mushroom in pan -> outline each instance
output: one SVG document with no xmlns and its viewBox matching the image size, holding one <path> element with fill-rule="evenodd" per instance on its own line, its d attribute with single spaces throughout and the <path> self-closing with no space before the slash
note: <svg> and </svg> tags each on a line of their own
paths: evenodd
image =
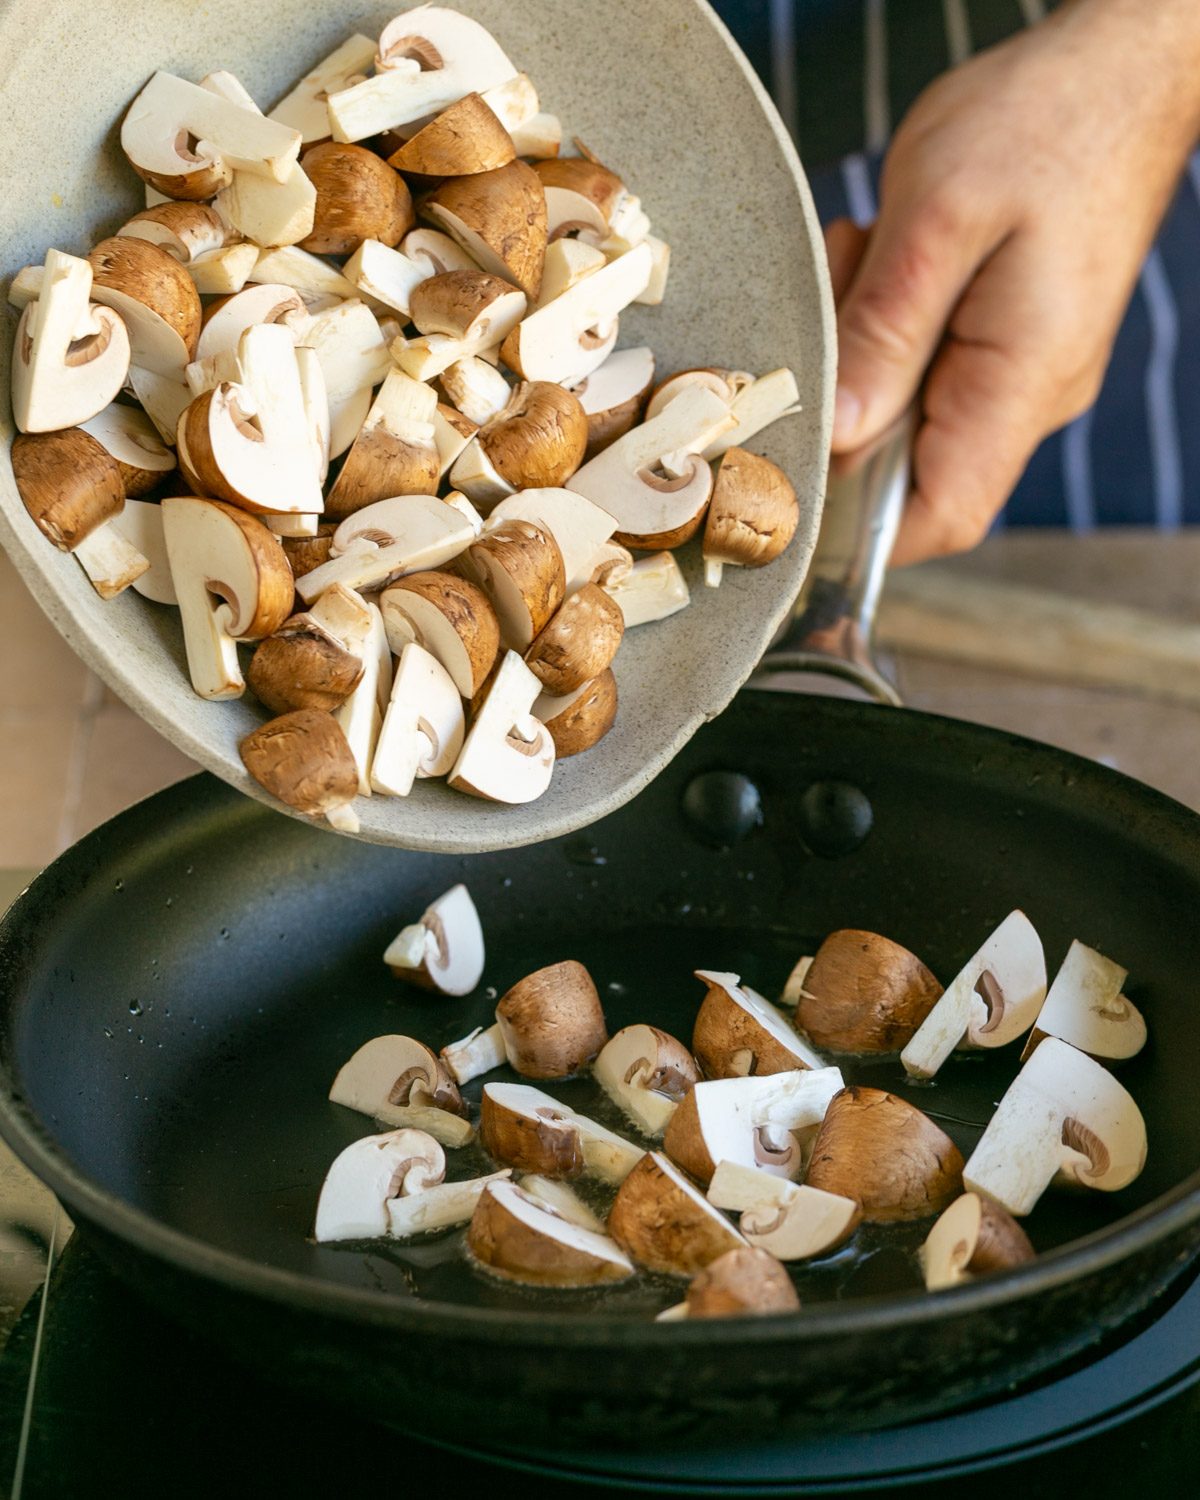
<svg viewBox="0 0 1200 1500">
<path fill-rule="evenodd" d="M 716 1207 L 740 1213 L 739 1229 L 749 1244 L 767 1250 L 781 1261 L 812 1259 L 838 1247 L 855 1231 L 861 1219 L 861 1208 L 855 1199 L 806 1185 L 792 1183 L 762 1170 L 727 1161 L 719 1162 L 708 1188 L 707 1197 Z"/>
<path fill-rule="evenodd" d="M 1009 1269 L 1035 1259 L 1035 1252 L 1024 1230 L 1005 1209 L 974 1192 L 963 1192 L 940 1216 L 918 1252 L 927 1290 L 934 1291 L 965 1283 L 978 1277 Z"/>
<path fill-rule="evenodd" d="M 316 1215 L 315 1238 L 319 1242 L 372 1238 L 387 1234 L 389 1226 L 389 1201 L 401 1195 L 419 1193 L 430 1185 L 441 1182 L 446 1167 L 442 1147 L 422 1130 L 401 1129 L 360 1139 L 344 1149 L 329 1168 L 322 1187 Z"/>
<path fill-rule="evenodd" d="M 534 800 L 548 788 L 555 762 L 555 744 L 547 729 L 529 712 L 539 692 L 539 683 L 518 655 L 510 651 L 501 658 L 490 685 L 481 689 L 483 700 L 476 712 L 461 753 L 450 774 L 450 786 L 491 801 L 520 804 Z"/>
<path fill-rule="evenodd" d="M 594 1075 L 609 1096 L 644 1133 L 650 1136 L 661 1136 L 681 1099 L 696 1084 L 698 1076 L 694 1060 L 683 1044 L 668 1034 L 651 1025 L 639 1024 L 622 1028 L 601 1048 L 593 1066 Z"/>
<path fill-rule="evenodd" d="M 747 1078 L 731 1078 L 698 1082 L 684 1097 L 668 1123 L 664 1137 L 664 1152 L 701 1184 L 709 1184 L 719 1162 L 730 1161 L 790 1179 L 799 1178 L 806 1157 L 800 1136 L 811 1134 L 825 1118 L 830 1102 L 843 1088 L 842 1074 L 835 1068 L 806 1069 Z"/>
<path fill-rule="evenodd" d="M 392 1034 L 376 1037 L 361 1046 L 340 1069 L 328 1094 L 331 1101 L 393 1126 L 409 1124 L 429 1129 L 431 1115 L 459 1117 L 461 1124 L 449 1132 L 458 1138 L 447 1143 L 457 1146 L 470 1139 L 472 1132 L 465 1120 L 466 1108 L 457 1086 L 437 1056 L 422 1043 L 408 1036 Z"/>
<path fill-rule="evenodd" d="M 963 1159 L 956 1146 L 928 1116 L 904 1100 L 878 1089 L 852 1085 L 838 1093 L 830 1102 L 812 1150 L 806 1176 L 807 1185 L 859 1201 L 865 1222 L 884 1222 L 923 1218 L 942 1211 L 963 1189 Z"/>
<path fill-rule="evenodd" d="M 395 976 L 414 984 L 452 995 L 465 995 L 474 990 L 482 976 L 485 954 L 483 933 L 477 910 L 465 885 L 459 883 L 432 902 L 419 921 L 403 928 L 385 951 L 383 959 Z"/>
<path fill-rule="evenodd" d="M 689 1284 L 685 1302 L 659 1315 L 659 1321 L 669 1321 L 768 1315 L 799 1312 L 800 1301 L 792 1281 L 778 1259 L 763 1248 L 750 1246 L 728 1250 L 695 1275 Z"/>
<path fill-rule="evenodd" d="M 488 1083 L 483 1088 L 480 1122 L 481 1144 L 495 1159 L 518 1170 L 559 1178 L 589 1175 L 614 1185 L 622 1183 L 644 1155 L 643 1149 L 529 1084 Z"/>
<path fill-rule="evenodd" d="M 1074 941 L 1053 981 L 1022 1056 L 1024 1062 L 1046 1036 L 1055 1036 L 1097 1059 L 1120 1061 L 1136 1055 L 1145 1044 L 1147 1033 L 1144 1017 L 1121 991 L 1129 972 L 1084 944 Z"/>
<path fill-rule="evenodd" d="M 438 1183 L 424 1187 L 418 1192 L 409 1193 L 406 1186 L 404 1193 L 388 1200 L 388 1233 L 392 1238 L 405 1239 L 454 1227 L 470 1221 L 483 1194 L 492 1186 L 507 1181 L 511 1176 L 511 1170 L 506 1168 L 497 1172 L 469 1179 Z"/>
<path fill-rule="evenodd" d="M 703 538 L 705 581 L 710 586 L 718 586 L 725 566 L 763 567 L 782 554 L 792 539 L 799 521 L 799 508 L 794 488 L 779 466 L 742 448 L 729 448 L 718 463 Z"/>
<path fill-rule="evenodd" d="M 895 1051 L 907 1045 L 941 995 L 943 989 L 929 969 L 912 952 L 878 933 L 843 928 L 828 935 L 802 974 L 795 972 L 796 983 L 784 994 L 796 1001 L 795 1025 L 818 1046 L 840 1053 L 878 1053 Z"/>
<path fill-rule="evenodd" d="M 707 1078 L 716 1079 L 787 1072 L 800 1068 L 824 1068 L 824 1061 L 787 1023 L 765 999 L 743 985 L 737 974 L 697 971 L 695 976 L 707 985 L 707 993 L 695 1019 L 691 1047 Z"/>
<path fill-rule="evenodd" d="M 608 1218 L 608 1233 L 632 1259 L 650 1271 L 686 1276 L 696 1274 L 729 1250 L 745 1248 L 744 1239 L 721 1212 L 712 1206 L 683 1173 L 659 1152 L 645 1153 L 621 1185 Z"/>
<path fill-rule="evenodd" d="M 635 1268 L 614 1240 L 561 1215 L 554 1206 L 530 1194 L 514 1183 L 494 1182 L 481 1195 L 467 1232 L 467 1246 L 475 1260 L 497 1276 L 531 1285 L 588 1286 L 629 1279 Z"/>
<path fill-rule="evenodd" d="M 1100 1063 L 1056 1037 L 1048 1036 L 1036 1048 L 1001 1100 L 962 1172 L 965 1186 L 999 1204 L 1017 1218 L 1029 1213 L 1052 1181 L 1112 1192 L 1129 1185 L 1143 1170 L 1147 1152 L 1146 1124 L 1132 1096 Z"/>
<path fill-rule="evenodd" d="M 600 1234 L 604 1234 L 604 1223 L 575 1190 L 564 1180 L 529 1173 L 522 1176 L 519 1185 L 525 1193 L 555 1211 L 560 1217 Z"/>
<path fill-rule="evenodd" d="M 501 1031 L 507 1058 L 516 1071 L 526 1077 L 540 1079 L 564 1078 L 576 1073 L 595 1058 L 608 1039 L 605 1018 L 596 988 L 586 968 L 575 960 L 566 960 L 535 971 L 513 985 L 498 1001 L 495 1019 Z"/>
<path fill-rule="evenodd" d="M 1015 1040 L 1033 1025 L 1046 997 L 1046 968 L 1041 939 L 1024 913 L 1015 910 L 1004 920 L 948 986 L 902 1051 L 901 1060 L 910 1076 L 933 1077 L 957 1045 L 994 1049 Z"/>
<path fill-rule="evenodd" d="M 557 760 L 588 751 L 603 738 L 613 726 L 618 712 L 618 694 L 616 680 L 611 669 L 606 669 L 593 679 L 563 696 L 542 693 L 534 703 L 534 716 L 543 723 L 554 744 Z"/>
<path fill-rule="evenodd" d="M 308 817 L 325 817 L 331 825 L 345 832 L 358 832 L 359 823 L 351 805 L 359 789 L 358 770 L 344 732 L 331 715 L 316 709 L 296 710 L 268 721 L 242 740 L 238 749 L 247 771 L 264 788 L 286 804 Z"/>
</svg>

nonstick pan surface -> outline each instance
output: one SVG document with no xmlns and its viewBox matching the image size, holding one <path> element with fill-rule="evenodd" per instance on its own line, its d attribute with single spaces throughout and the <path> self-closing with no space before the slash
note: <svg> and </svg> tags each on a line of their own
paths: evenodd
<svg viewBox="0 0 1200 1500">
<path fill-rule="evenodd" d="M 57 1193 L 110 1264 L 159 1305 L 276 1375 L 401 1423 L 451 1437 L 511 1436 L 530 1416 L 565 1443 L 619 1433 L 628 1444 L 741 1430 L 879 1424 L 951 1409 L 1069 1359 L 1154 1300 L 1200 1242 L 1200 1102 L 1194 1086 L 1196 950 L 1193 915 L 1200 901 L 1200 818 L 1120 775 L 1043 746 L 930 716 L 841 702 L 747 692 L 633 803 L 585 832 L 531 849 L 464 858 L 368 848 L 275 815 L 200 776 L 117 817 L 58 860 L 17 904 L 0 930 L 0 1130 Z M 798 956 L 836 926 L 872 927 L 915 949 L 946 980 L 1007 911 L 1021 905 L 1041 931 L 1053 967 L 1076 936 L 1130 967 L 1130 997 L 1146 1011 L 1152 1042 L 1121 1074 L 1145 1112 L 1151 1149 L 1146 1173 L 1125 1193 L 1047 1198 L 1028 1224 L 1040 1258 L 1026 1269 L 931 1298 L 922 1293 L 910 1252 L 928 1227 L 862 1231 L 849 1248 L 798 1273 L 802 1317 L 659 1327 L 650 1314 L 679 1296 L 679 1284 L 650 1280 L 603 1293 L 537 1293 L 500 1286 L 461 1263 L 457 1236 L 411 1247 L 317 1247 L 307 1239 L 322 1174 L 339 1149 L 373 1127 L 326 1100 L 332 1072 L 368 1036 L 404 1030 L 439 1046 L 489 1017 L 491 990 L 459 1001 L 418 994 L 393 980 L 379 961 L 384 944 L 440 890 L 466 879 L 484 919 L 492 991 L 553 960 L 577 956 L 593 970 L 612 1028 L 645 1019 L 687 1037 L 701 993 L 693 968 L 730 968 L 770 995 Z M 907 1094 L 968 1150 L 1017 1065 L 1016 1049 L 954 1063 L 933 1086 L 908 1086 L 896 1060 L 844 1066 L 847 1075 Z M 597 1099 L 583 1080 L 550 1089 L 591 1109 Z M 465 1152 L 456 1176 L 483 1165 Z"/>
</svg>

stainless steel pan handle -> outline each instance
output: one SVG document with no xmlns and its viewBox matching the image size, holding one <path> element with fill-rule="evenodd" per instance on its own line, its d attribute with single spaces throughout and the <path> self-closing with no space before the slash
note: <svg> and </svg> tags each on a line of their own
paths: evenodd
<svg viewBox="0 0 1200 1500">
<path fill-rule="evenodd" d="M 873 443 L 852 454 L 835 456 L 831 463 L 822 526 L 814 558 L 793 619 L 758 666 L 749 686 L 783 687 L 776 679 L 785 674 L 814 673 L 849 681 L 869 697 L 891 706 L 900 706 L 900 696 L 875 665 L 872 653 L 872 633 L 880 594 L 908 492 L 915 417 L 910 411 Z"/>
</svg>

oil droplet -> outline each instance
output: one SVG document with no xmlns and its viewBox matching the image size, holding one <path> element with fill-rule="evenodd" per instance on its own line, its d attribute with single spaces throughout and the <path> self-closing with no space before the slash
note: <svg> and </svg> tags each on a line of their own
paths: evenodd
<svg viewBox="0 0 1200 1500">
<path fill-rule="evenodd" d="M 227 927 L 223 927 L 220 931 L 220 938 L 224 941 L 229 939 L 230 935 L 230 931 Z"/>
<path fill-rule="evenodd" d="M 170 909 L 173 905 L 174 896 L 168 896 L 165 901 L 165 906 Z"/>
<path fill-rule="evenodd" d="M 114 891 L 117 893 L 121 893 L 124 888 L 124 881 L 121 879 L 117 879 L 114 885 Z"/>
<path fill-rule="evenodd" d="M 103 1032 L 104 1036 L 109 1039 L 114 1039 L 114 1032 L 108 1027 L 104 1027 Z"/>
<path fill-rule="evenodd" d="M 511 888 L 513 882 L 511 877 L 504 877 L 501 883 L 503 888 Z"/>
<path fill-rule="evenodd" d="M 621 981 L 609 981 L 606 987 L 608 992 L 616 996 L 621 996 L 627 993 L 626 987 Z"/>
<path fill-rule="evenodd" d="M 143 1012 L 143 1008 L 140 1002 L 135 999 L 129 1003 L 129 1011 L 131 1015 L 140 1016 Z"/>
<path fill-rule="evenodd" d="M 496 987 L 492 986 L 488 986 L 485 990 L 485 999 L 489 1001 L 494 1000 L 498 997 L 498 991 Z"/>
</svg>

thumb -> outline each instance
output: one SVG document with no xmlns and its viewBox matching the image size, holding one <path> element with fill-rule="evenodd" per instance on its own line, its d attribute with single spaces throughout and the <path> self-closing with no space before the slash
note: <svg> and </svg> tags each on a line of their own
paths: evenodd
<svg viewBox="0 0 1200 1500">
<path fill-rule="evenodd" d="M 882 433 L 910 404 L 939 345 L 952 312 L 980 264 L 991 249 L 981 225 L 965 225 L 944 204 L 886 192 L 880 212 L 851 285 L 841 299 L 838 311 L 839 367 L 833 445 L 834 451 L 852 451 Z"/>
</svg>

